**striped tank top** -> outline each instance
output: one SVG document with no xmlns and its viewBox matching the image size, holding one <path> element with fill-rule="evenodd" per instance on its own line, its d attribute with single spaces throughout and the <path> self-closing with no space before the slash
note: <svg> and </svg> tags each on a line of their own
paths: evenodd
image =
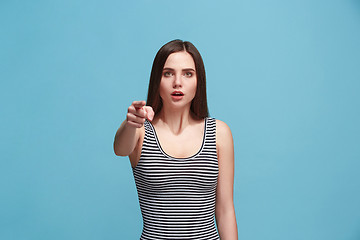
<svg viewBox="0 0 360 240">
<path fill-rule="evenodd" d="M 175 239 L 188 240 L 218 240 L 219 236 L 216 229 L 214 220 L 216 192 L 218 173 L 218 163 L 216 147 L 216 120 L 212 118 L 205 118 L 205 123 L 203 140 L 201 148 L 195 155 L 185 158 L 176 158 L 169 155 L 163 151 L 157 137 L 155 129 L 149 121 L 145 121 L 144 125 L 145 129 L 145 134 L 140 159 L 137 165 L 133 170 L 133 173 L 138 194 L 140 207 L 143 219 L 143 230 L 140 240 L 171 240 Z"/>
</svg>

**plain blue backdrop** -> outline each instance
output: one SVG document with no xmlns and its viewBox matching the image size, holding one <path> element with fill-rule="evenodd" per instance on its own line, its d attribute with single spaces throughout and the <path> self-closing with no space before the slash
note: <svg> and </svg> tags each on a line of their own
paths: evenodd
<svg viewBox="0 0 360 240">
<path fill-rule="evenodd" d="M 0 76 L 1 82 L 0 189 L 0 239 L 9 240 L 87 239 L 92 240 L 139 239 L 142 223 L 135 186 L 129 161 L 126 157 L 115 157 L 112 147 L 114 134 L 125 117 L 127 108 L 133 100 L 145 100 L 152 61 L 159 48 L 168 41 L 178 38 L 193 42 L 202 54 L 207 72 L 209 105 L 211 116 L 224 121 L 231 127 L 234 137 L 236 156 L 234 198 L 240 240 L 360 240 L 360 234 L 360 16 L 360 0 L 277 0 L 273 1 L 259 0 L 221 1 L 195 0 L 175 1 L 161 0 L 121 1 L 68 0 L 40 1 L 0 0 Z"/>
</svg>

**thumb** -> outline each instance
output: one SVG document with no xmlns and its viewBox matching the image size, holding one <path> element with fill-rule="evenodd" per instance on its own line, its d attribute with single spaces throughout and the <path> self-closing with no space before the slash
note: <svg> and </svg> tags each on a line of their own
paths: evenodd
<svg viewBox="0 0 360 240">
<path fill-rule="evenodd" d="M 146 118 L 150 121 L 152 121 L 154 117 L 155 114 L 152 107 L 150 106 L 144 106 L 143 110 L 144 109 L 146 114 Z"/>
</svg>

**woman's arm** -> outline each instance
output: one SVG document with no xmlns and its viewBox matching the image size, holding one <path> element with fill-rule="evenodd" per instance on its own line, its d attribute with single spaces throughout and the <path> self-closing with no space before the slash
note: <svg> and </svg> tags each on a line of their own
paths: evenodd
<svg viewBox="0 0 360 240">
<path fill-rule="evenodd" d="M 128 109 L 127 117 L 125 121 L 121 125 L 117 131 L 115 136 L 114 143 L 114 151 L 116 155 L 121 156 L 129 156 L 134 150 L 136 146 L 140 136 L 140 127 L 141 129 L 146 118 L 152 120 L 154 113 L 151 107 L 145 105 L 145 101 L 134 101 Z"/>
<path fill-rule="evenodd" d="M 117 131 L 115 136 L 114 143 L 114 151 L 116 155 L 121 156 L 127 156 L 131 154 L 134 150 L 137 143 L 140 135 L 137 129 L 139 129 L 129 125 L 125 119 Z"/>
<path fill-rule="evenodd" d="M 216 141 L 218 154 L 219 172 L 216 194 L 215 216 L 219 234 L 221 240 L 238 240 L 237 226 L 234 207 L 233 198 L 234 172 L 234 149 L 233 140 L 230 128 L 222 121 L 216 120 Z"/>
</svg>

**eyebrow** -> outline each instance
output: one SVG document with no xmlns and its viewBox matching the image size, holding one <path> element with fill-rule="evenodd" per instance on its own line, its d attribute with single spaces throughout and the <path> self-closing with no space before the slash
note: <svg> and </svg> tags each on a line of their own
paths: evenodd
<svg viewBox="0 0 360 240">
<path fill-rule="evenodd" d="M 195 70 L 191 68 L 184 68 L 186 69 L 182 69 L 182 71 L 191 71 L 195 72 Z M 174 69 L 170 68 L 163 68 L 163 71 L 176 71 Z"/>
</svg>

